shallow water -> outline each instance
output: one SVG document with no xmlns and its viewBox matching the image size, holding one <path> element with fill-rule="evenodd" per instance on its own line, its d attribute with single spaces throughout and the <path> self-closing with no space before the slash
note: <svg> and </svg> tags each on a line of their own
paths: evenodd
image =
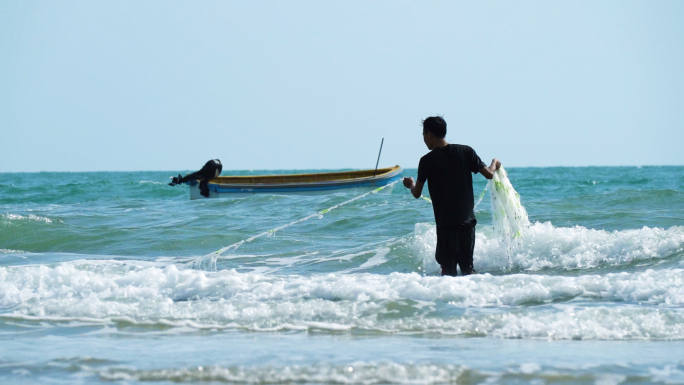
<svg viewBox="0 0 684 385">
<path fill-rule="evenodd" d="M 354 190 L 316 196 L 256 195 L 243 198 L 190 201 L 186 186 L 167 187 L 168 172 L 0 174 L 0 383 L 91 383 L 95 382 L 222 383 L 531 383 L 625 383 L 684 382 L 684 167 L 509 168 L 508 174 L 532 221 L 520 245 L 509 250 L 492 226 L 488 192 L 476 213 L 478 219 L 475 267 L 480 274 L 467 277 L 439 277 L 434 257 L 435 230 L 430 203 L 413 199 L 400 184 L 230 249 L 214 262 L 205 255 L 345 202 L 366 192 Z M 475 194 L 484 190 L 485 180 L 475 175 Z"/>
</svg>

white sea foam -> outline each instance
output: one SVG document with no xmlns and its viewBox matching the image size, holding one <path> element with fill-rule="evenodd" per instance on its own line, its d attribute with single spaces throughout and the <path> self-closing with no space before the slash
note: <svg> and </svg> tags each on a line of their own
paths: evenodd
<svg viewBox="0 0 684 385">
<path fill-rule="evenodd" d="M 531 362 L 518 365 L 504 365 L 496 369 L 482 370 L 472 369 L 462 365 L 435 363 L 357 362 L 345 364 L 325 364 L 272 366 L 224 366 L 216 365 L 179 368 L 145 370 L 126 367 L 115 367 L 95 370 L 85 365 L 84 372 L 94 372 L 104 381 L 133 381 L 213 382 L 252 384 L 314 383 L 319 384 L 404 384 L 509 383 L 593 383 L 605 385 L 622 383 L 630 377 L 618 373 L 624 372 L 624 367 L 620 365 L 588 366 L 583 368 L 570 367 L 566 365 L 543 366 L 537 363 Z M 664 368 L 654 367 L 643 368 L 647 372 L 637 377 L 639 382 L 679 383 L 684 375 L 680 367 L 667 364 Z M 72 370 L 75 365 L 69 361 Z"/>
<path fill-rule="evenodd" d="M 52 219 L 31 214 L 24 216 L 16 214 L 7 213 L 0 215 L 0 218 L 2 218 L 9 222 L 22 221 L 31 221 L 47 223 L 52 223 L 53 221 Z M 61 222 L 63 221 L 58 221 Z"/>
<path fill-rule="evenodd" d="M 486 274 L 454 278 L 428 277 L 417 274 L 333 274 L 313 276 L 275 276 L 229 271 L 210 273 L 189 269 L 179 269 L 173 265 L 164 268 L 115 263 L 108 266 L 101 261 L 95 267 L 81 261 L 53 266 L 17 266 L 0 268 L 0 308 L 12 309 L 0 317 L 38 319 L 55 321 L 112 322 L 170 325 L 178 327 L 262 330 L 362 330 L 386 332 L 433 333 L 510 338 L 593 339 L 684 339 L 684 269 L 650 270 L 640 272 L 572 277 L 517 274 L 498 276 Z"/>
<path fill-rule="evenodd" d="M 677 363 L 658 365 L 638 363 L 627 364 L 608 359 L 609 364 L 586 364 L 580 365 L 561 362 L 543 364 L 520 357 L 509 363 L 490 363 L 489 367 L 472 368 L 465 365 L 439 361 L 433 362 L 399 362 L 389 359 L 307 363 L 300 359 L 293 360 L 298 363 L 280 364 L 269 362 L 260 365 L 238 364 L 216 364 L 216 359 L 207 359 L 212 364 L 179 365 L 169 364 L 161 360 L 152 368 L 140 368 L 134 363 L 123 364 L 107 359 L 71 357 L 54 359 L 45 363 L 21 362 L 1 362 L 2 367 L 18 376 L 28 376 L 35 372 L 42 373 L 47 366 L 54 374 L 65 371 L 71 374 L 71 379 L 92 382 L 98 378 L 105 381 L 146 382 L 272 384 L 306 383 L 327 384 L 434 384 L 457 383 L 576 383 L 619 384 L 631 380 L 652 383 L 681 383 L 684 376 L 683 365 Z"/>
<path fill-rule="evenodd" d="M 604 265 L 621 266 L 641 261 L 667 258 L 684 250 L 684 227 L 674 226 L 668 229 L 643 227 L 637 230 L 609 231 L 588 229 L 580 226 L 569 228 L 556 228 L 550 222 L 530 224 L 527 213 L 520 201 L 520 197 L 513 187 L 502 167 L 495 173 L 494 177 L 488 184 L 491 197 L 491 208 L 493 217 L 491 226 L 481 226 L 477 235 L 474 259 L 475 268 L 481 271 L 538 271 L 544 269 L 561 269 L 565 270 L 595 268 Z M 415 256 L 422 262 L 424 271 L 430 273 L 439 272 L 439 267 L 434 259 L 436 240 L 435 227 L 429 224 L 421 223 L 415 226 L 415 236 L 410 239 L 409 244 Z"/>
<path fill-rule="evenodd" d="M 22 253 L 26 253 L 25 251 L 10 249 L 0 249 L 0 254 L 13 254 Z"/>
<path fill-rule="evenodd" d="M 339 273 L 348 273 L 358 271 L 366 270 L 384 263 L 387 262 L 387 255 L 391 250 L 387 247 L 383 247 L 373 251 L 376 253 L 372 257 L 362 264 L 360 266 L 342 271 Z M 336 259 L 344 259 L 348 260 L 354 256 L 350 255 L 344 255 L 343 257 L 339 257 Z M 367 252 L 363 254 L 368 254 Z"/>
<path fill-rule="evenodd" d="M 151 184 L 160 185 L 164 185 L 168 184 L 168 183 L 156 181 L 142 180 L 137 183 L 142 184 Z"/>
<path fill-rule="evenodd" d="M 668 229 L 643 227 L 642 229 L 615 231 L 595 230 L 577 226 L 569 228 L 555 227 L 549 222 L 543 223 L 537 222 L 527 228 L 521 244 L 511 255 L 512 269 L 528 271 L 538 271 L 544 269 L 557 269 L 568 270 L 594 268 L 604 265 L 613 266 L 628 265 L 638 261 L 649 261 L 667 258 L 684 250 L 684 227 L 674 226 Z M 474 258 L 475 270 L 496 272 L 508 270 L 508 246 L 490 226 L 478 226 Z M 438 266 L 434 259 L 436 233 L 434 225 L 424 223 L 416 224 L 414 235 L 408 243 L 417 259 L 423 262 L 427 272 L 438 272 Z"/>
<path fill-rule="evenodd" d="M 122 368 L 115 368 L 99 371 L 99 377 L 107 381 L 170 381 L 187 382 L 210 381 L 214 382 L 274 384 L 292 383 L 375 384 L 417 384 L 456 383 L 460 381 L 461 377 L 471 375 L 471 371 L 462 366 L 442 364 L 402 364 L 385 362 L 375 363 L 356 362 L 344 365 L 298 365 L 279 367 L 268 366 L 264 367 L 250 367 L 240 366 L 224 367 L 215 365 L 206 367 L 202 366 L 178 369 L 142 370 L 134 370 Z"/>
</svg>

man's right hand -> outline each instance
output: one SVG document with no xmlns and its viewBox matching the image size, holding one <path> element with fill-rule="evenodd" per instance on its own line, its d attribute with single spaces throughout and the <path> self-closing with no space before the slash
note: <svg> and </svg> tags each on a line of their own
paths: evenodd
<svg viewBox="0 0 684 385">
<path fill-rule="evenodd" d="M 480 171 L 481 174 L 487 179 L 492 179 L 494 175 L 494 174 L 501 166 L 501 162 L 496 158 L 494 158 L 491 163 L 492 164 L 488 167 L 483 167 Z"/>
<path fill-rule="evenodd" d="M 416 184 L 413 178 L 411 177 L 406 177 L 403 179 L 403 183 L 405 187 L 409 188 L 412 194 L 415 198 L 419 198 L 422 194 L 423 187 L 425 182 L 419 183 Z"/>
</svg>

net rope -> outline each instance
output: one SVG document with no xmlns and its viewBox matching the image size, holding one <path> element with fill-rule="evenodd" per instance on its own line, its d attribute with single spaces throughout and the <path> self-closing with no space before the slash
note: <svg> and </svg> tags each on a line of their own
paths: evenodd
<svg viewBox="0 0 684 385">
<path fill-rule="evenodd" d="M 242 245 L 253 241 L 256 239 L 266 236 L 272 236 L 278 231 L 282 230 L 315 217 L 321 218 L 326 214 L 338 208 L 365 197 L 371 194 L 377 193 L 388 187 L 392 186 L 398 182 L 396 181 L 383 186 L 382 186 L 358 196 L 318 212 L 283 225 L 263 232 L 220 249 L 214 252 L 198 258 L 195 260 L 190 262 L 189 267 L 201 270 L 203 265 L 208 266 L 209 269 L 217 270 L 217 262 L 219 257 L 229 252 L 234 251 Z"/>
</svg>

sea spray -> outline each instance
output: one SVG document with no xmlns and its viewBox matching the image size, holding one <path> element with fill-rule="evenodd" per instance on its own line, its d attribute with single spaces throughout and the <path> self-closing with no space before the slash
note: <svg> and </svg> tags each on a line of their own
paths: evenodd
<svg viewBox="0 0 684 385">
<path fill-rule="evenodd" d="M 495 231 L 499 236 L 501 242 L 505 245 L 508 258 L 509 269 L 511 266 L 511 257 L 514 250 L 522 248 L 523 242 L 523 236 L 525 232 L 530 226 L 530 222 L 526 211 L 520 200 L 520 196 L 513 187 L 504 168 L 500 167 L 494 174 L 493 178 L 489 181 L 487 187 L 490 192 L 491 198 L 492 224 Z"/>
</svg>

